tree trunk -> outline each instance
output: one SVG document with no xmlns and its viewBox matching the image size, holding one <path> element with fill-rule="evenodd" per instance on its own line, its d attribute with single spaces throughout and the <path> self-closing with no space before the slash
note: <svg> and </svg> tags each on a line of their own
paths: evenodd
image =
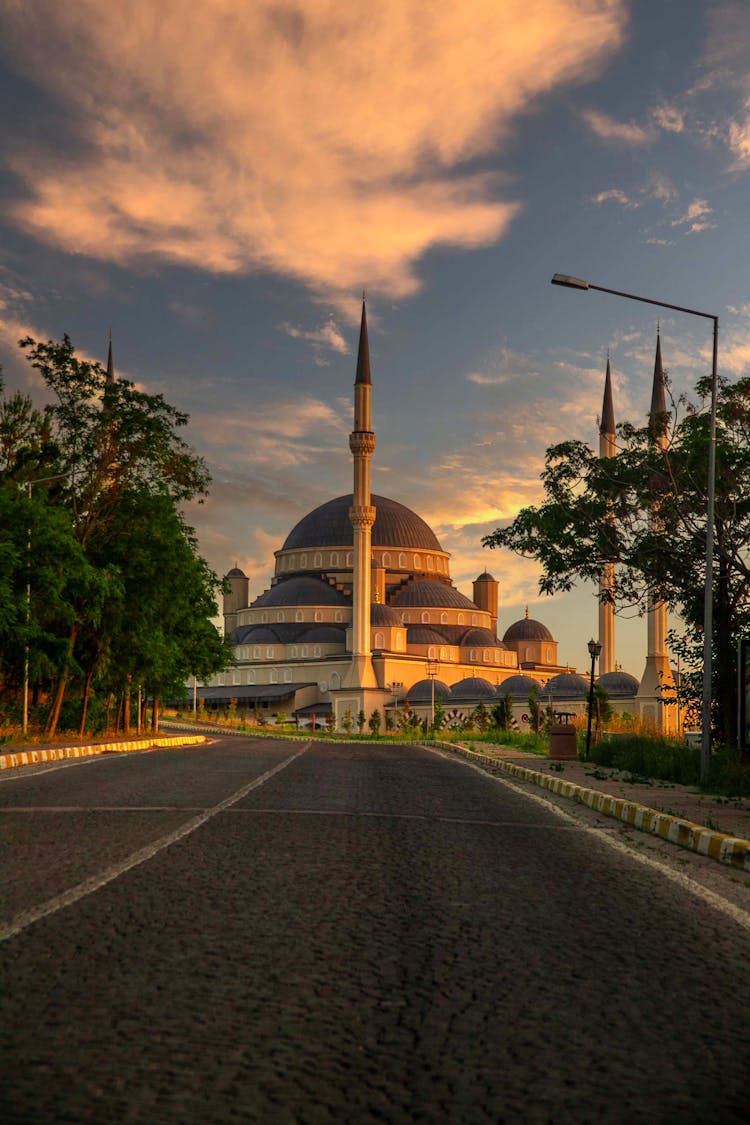
<svg viewBox="0 0 750 1125">
<path fill-rule="evenodd" d="M 717 724 L 716 737 L 718 742 L 733 746 L 737 746 L 737 685 L 736 640 L 732 634 L 732 609 L 730 601 L 731 596 L 727 561 L 720 549 L 723 529 L 721 521 L 717 520 L 717 543 L 719 550 L 717 582 L 714 591 L 713 627 L 713 651 L 715 664 L 712 693 L 715 704 L 714 712 Z"/>
<path fill-rule="evenodd" d="M 152 733 L 158 733 L 159 725 L 159 698 L 154 695 L 152 710 L 152 720 L 151 727 Z"/>
<path fill-rule="evenodd" d="M 124 695 L 123 733 L 126 735 L 130 735 L 131 731 L 131 716 L 130 712 L 131 702 L 131 695 L 130 686 L 128 685 L 125 690 Z"/>
<path fill-rule="evenodd" d="M 115 733 L 119 733 L 122 726 L 123 707 L 124 699 L 124 694 L 120 694 L 118 698 L 118 706 L 115 723 Z"/>
<path fill-rule="evenodd" d="M 84 688 L 84 692 L 83 696 L 81 721 L 79 733 L 80 737 L 84 737 L 88 706 L 90 698 L 91 685 L 95 669 L 96 661 L 92 661 L 87 671 Z"/>
<path fill-rule="evenodd" d="M 58 681 L 52 706 L 49 713 L 45 734 L 50 738 L 54 738 L 56 732 L 66 687 L 70 661 L 71 661 L 77 636 L 78 627 L 75 623 L 71 627 L 68 645 L 68 649 Z"/>
</svg>

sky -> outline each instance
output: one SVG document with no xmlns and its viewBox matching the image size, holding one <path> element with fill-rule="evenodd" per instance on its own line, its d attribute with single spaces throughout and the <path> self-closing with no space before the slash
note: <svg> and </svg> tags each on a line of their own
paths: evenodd
<svg viewBox="0 0 750 1125">
<path fill-rule="evenodd" d="M 187 511 L 205 558 L 220 575 L 237 563 L 249 575 L 253 597 L 271 584 L 275 550 L 304 513 L 353 487 L 349 443 L 361 294 L 366 289 L 377 446 L 372 465 L 373 489 L 418 511 L 450 553 L 453 581 L 465 594 L 485 567 L 500 581 L 499 635 L 526 611 L 550 626 L 563 664 L 588 669 L 587 640 L 597 634 L 597 600 L 590 586 L 549 599 L 539 595 L 536 564 L 481 545 L 482 537 L 540 498 L 545 448 L 569 437 L 597 443 L 607 351 L 611 354 L 616 420 L 642 423 L 649 405 L 657 318 L 661 320 L 663 360 L 677 394 L 710 372 L 710 322 L 607 295 L 550 286 L 555 271 L 720 316 L 719 370 L 731 380 L 749 372 L 750 344 L 750 3 L 701 0 L 468 0 L 460 5 L 411 0 L 194 1 L 0 0 L 0 357 L 7 389 L 43 393 L 16 342 L 70 336 L 80 355 L 105 362 L 110 329 L 117 373 L 190 414 L 186 438 L 207 461 L 213 478 L 209 499 Z M 618 619 L 615 658 L 638 677 L 645 662 L 645 620 Z"/>
</svg>

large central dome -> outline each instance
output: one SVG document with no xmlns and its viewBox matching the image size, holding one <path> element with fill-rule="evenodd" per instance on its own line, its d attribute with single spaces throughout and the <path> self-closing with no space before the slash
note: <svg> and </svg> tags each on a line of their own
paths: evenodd
<svg viewBox="0 0 750 1125">
<path fill-rule="evenodd" d="M 282 550 L 350 546 L 353 542 L 353 531 L 349 516 L 349 511 L 354 500 L 351 493 L 331 500 L 321 505 L 300 520 L 287 537 Z M 422 550 L 442 552 L 441 545 L 428 525 L 414 512 L 400 503 L 388 498 L 372 494 L 371 501 L 376 510 L 376 518 L 372 530 L 372 547 L 403 547 Z"/>
</svg>

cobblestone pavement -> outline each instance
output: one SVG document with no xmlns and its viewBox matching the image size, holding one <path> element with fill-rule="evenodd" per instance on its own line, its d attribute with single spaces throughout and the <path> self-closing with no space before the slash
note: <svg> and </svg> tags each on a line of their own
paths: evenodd
<svg viewBox="0 0 750 1125">
<path fill-rule="evenodd" d="M 7 942 L 0 1028 L 3 1056 L 3 1120 L 30 1122 L 672 1122 L 745 1122 L 750 1088 L 750 929 L 606 843 L 612 825 L 593 831 L 510 785 L 419 747 L 299 744 L 232 739 L 204 748 L 96 759 L 0 782 L 4 874 L 3 920 L 21 919 Z M 41 903 L 53 904 L 50 914 L 30 921 Z"/>
</svg>

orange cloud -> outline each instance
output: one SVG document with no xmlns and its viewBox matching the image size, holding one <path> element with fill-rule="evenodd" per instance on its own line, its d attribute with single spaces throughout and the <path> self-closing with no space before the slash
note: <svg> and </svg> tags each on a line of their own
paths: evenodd
<svg viewBox="0 0 750 1125">
<path fill-rule="evenodd" d="M 86 0 L 64 5 L 48 0 L 30 0 L 6 13 L 6 35 L 18 61 L 63 104 L 82 144 L 65 157 L 27 142 L 12 158 L 12 168 L 29 193 L 14 208 L 20 227 L 67 251 L 125 264 L 156 258 L 223 273 L 268 269 L 299 278 L 317 292 L 337 295 L 365 285 L 397 297 L 418 288 L 417 262 L 435 244 L 476 247 L 500 239 L 522 204 L 505 197 L 501 179 L 468 170 L 471 159 L 502 153 L 502 143 L 537 99 L 564 84 L 590 79 L 624 39 L 626 0 L 476 0 L 470 5 L 430 5 L 411 0 L 294 2 L 209 0 L 186 11 L 184 0 L 133 0 L 126 6 Z"/>
</svg>

